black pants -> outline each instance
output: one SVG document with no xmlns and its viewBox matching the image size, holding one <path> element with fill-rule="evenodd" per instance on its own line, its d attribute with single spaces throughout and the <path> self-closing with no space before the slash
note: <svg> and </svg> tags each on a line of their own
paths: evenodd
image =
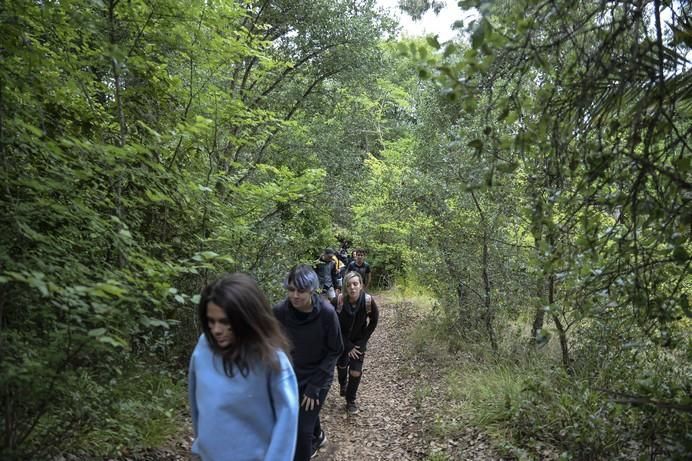
<svg viewBox="0 0 692 461">
<path fill-rule="evenodd" d="M 355 371 L 362 372 L 365 353 L 362 354 L 358 359 L 354 359 L 349 356 L 349 351 L 344 351 L 337 361 L 337 366 L 340 368 L 345 368 Z"/>
<path fill-rule="evenodd" d="M 340 386 L 346 386 L 346 398 L 347 402 L 355 402 L 357 392 L 362 376 L 363 363 L 365 354 L 364 353 L 357 359 L 350 358 L 346 350 L 340 357 L 337 362 L 338 379 Z M 350 374 L 351 370 L 362 373 L 357 377 L 355 377 Z"/>
<path fill-rule="evenodd" d="M 313 445 L 322 430 L 320 422 L 319 413 L 326 399 L 328 389 L 322 389 L 319 395 L 319 406 L 309 411 L 305 410 L 303 406 L 300 406 L 298 422 L 298 436 L 295 456 L 293 461 L 309 461 L 314 449 Z M 302 403 L 302 394 L 299 399 Z"/>
</svg>

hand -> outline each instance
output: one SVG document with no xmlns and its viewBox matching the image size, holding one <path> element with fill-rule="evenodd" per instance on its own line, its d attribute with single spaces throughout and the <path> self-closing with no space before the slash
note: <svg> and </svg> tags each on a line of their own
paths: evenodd
<svg viewBox="0 0 692 461">
<path fill-rule="evenodd" d="M 319 406 L 319 401 L 320 400 L 311 398 L 305 395 L 304 395 L 302 400 L 301 405 L 307 411 L 311 411 Z"/>
<path fill-rule="evenodd" d="M 363 354 L 364 353 L 359 350 L 359 346 L 354 346 L 352 350 L 348 352 L 349 357 L 353 359 L 357 359 L 361 357 Z"/>
</svg>

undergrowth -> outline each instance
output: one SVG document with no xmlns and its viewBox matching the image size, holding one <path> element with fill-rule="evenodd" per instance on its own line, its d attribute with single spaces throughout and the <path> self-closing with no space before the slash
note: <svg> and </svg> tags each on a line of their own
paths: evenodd
<svg viewBox="0 0 692 461">
<path fill-rule="evenodd" d="M 632 381 L 632 367 L 636 368 L 636 383 L 641 388 L 643 382 L 663 396 L 666 401 L 689 405 L 689 375 L 686 370 L 648 354 L 645 361 L 631 363 L 627 374 L 620 376 L 617 368 L 578 367 L 569 374 L 563 369 L 550 346 L 535 350 L 526 346 L 528 339 L 516 334 L 516 328 L 506 328 L 512 334 L 501 338 L 501 351 L 492 351 L 483 344 L 450 334 L 449 320 L 429 304 L 425 308 L 425 320 L 417 322 L 410 336 L 412 355 L 430 362 L 441 369 L 444 376 L 447 403 L 443 406 L 432 430 L 436 437 L 453 438 L 467 425 L 476 426 L 491 436 L 497 449 L 507 457 L 519 459 L 609 460 L 640 459 L 644 460 L 687 459 L 692 450 L 691 413 L 642 402 L 634 405 L 597 387 L 607 382 L 612 388 L 622 388 Z M 425 394 L 425 383 L 416 393 Z"/>
<path fill-rule="evenodd" d="M 180 422 L 185 421 L 186 395 L 186 385 L 182 376 L 175 377 L 165 372 L 157 373 L 150 370 L 139 370 L 141 371 L 119 380 L 113 391 L 113 397 L 117 403 L 113 407 L 113 411 L 100 415 L 101 423 L 92 431 L 86 434 L 76 442 L 78 449 L 97 455 L 110 455 L 120 453 L 123 449 L 134 450 L 141 448 L 160 447 L 170 441 L 173 437 L 180 436 L 186 425 Z"/>
</svg>

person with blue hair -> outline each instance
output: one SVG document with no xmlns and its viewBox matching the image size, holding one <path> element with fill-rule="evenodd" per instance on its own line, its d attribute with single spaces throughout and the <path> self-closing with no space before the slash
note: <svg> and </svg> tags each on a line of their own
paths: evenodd
<svg viewBox="0 0 692 461">
<path fill-rule="evenodd" d="M 317 294 L 320 285 L 318 276 L 310 266 L 301 263 L 290 270 L 284 281 L 284 287 L 287 291 L 287 298 L 274 306 L 274 312 L 292 344 L 291 355 L 293 366 L 298 382 L 300 405 L 296 451 L 294 461 L 308 461 L 326 442 L 326 435 L 320 424 L 319 414 L 333 380 L 335 364 L 344 349 L 338 317 L 332 305 Z"/>
<path fill-rule="evenodd" d="M 191 451 L 205 461 L 251 461 L 268 460 L 291 461 L 294 456 L 297 437 L 299 396 L 296 378 L 288 356 L 289 343 L 271 309 L 269 302 L 252 277 L 241 272 L 223 276 L 205 287 L 201 294 L 198 311 L 202 333 L 192 354 L 189 367 L 189 398 L 194 438 Z"/>
</svg>

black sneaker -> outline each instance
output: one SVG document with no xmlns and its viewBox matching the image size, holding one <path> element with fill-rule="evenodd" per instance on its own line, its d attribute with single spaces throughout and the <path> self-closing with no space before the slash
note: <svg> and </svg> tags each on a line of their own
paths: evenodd
<svg viewBox="0 0 692 461">
<path fill-rule="evenodd" d="M 320 435 L 316 440 L 316 447 L 317 449 L 321 448 L 325 446 L 327 442 L 327 437 L 325 432 L 321 431 Z"/>
<path fill-rule="evenodd" d="M 341 396 L 345 396 L 346 394 L 346 390 L 347 388 L 346 384 L 342 384 L 344 385 L 340 385 L 340 389 L 339 394 Z"/>
<path fill-rule="evenodd" d="M 327 442 L 327 438 L 325 432 L 323 431 L 322 430 L 319 436 L 315 441 L 315 443 L 312 454 L 310 458 L 314 458 L 318 455 L 319 449 L 325 446 Z"/>
<path fill-rule="evenodd" d="M 359 411 L 357 404 L 354 402 L 347 402 L 347 412 L 350 414 L 357 414 Z"/>
</svg>

